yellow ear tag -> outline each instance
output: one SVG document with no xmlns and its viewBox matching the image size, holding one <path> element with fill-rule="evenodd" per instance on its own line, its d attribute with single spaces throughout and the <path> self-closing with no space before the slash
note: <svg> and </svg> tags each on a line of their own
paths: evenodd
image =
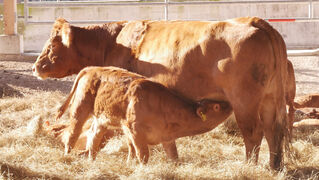
<svg viewBox="0 0 319 180">
<path fill-rule="evenodd" d="M 207 120 L 206 115 L 202 112 L 200 112 L 201 117 L 202 121 L 206 121 Z"/>
</svg>

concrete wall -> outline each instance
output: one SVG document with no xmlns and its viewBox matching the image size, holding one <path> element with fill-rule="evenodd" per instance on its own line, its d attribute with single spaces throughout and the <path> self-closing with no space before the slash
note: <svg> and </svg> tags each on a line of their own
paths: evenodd
<svg viewBox="0 0 319 180">
<path fill-rule="evenodd" d="M 194 5 L 187 5 L 181 6 L 173 5 L 169 7 L 169 20 L 183 19 L 204 20 L 222 20 L 235 17 L 246 16 L 258 16 L 262 18 L 283 18 L 308 17 L 308 2 L 302 3 L 272 4 L 232 4 Z M 148 19 L 157 20 L 164 19 L 164 6 L 112 6 L 114 7 L 106 6 L 102 7 L 71 7 L 67 8 L 63 7 L 55 8 L 30 8 L 30 21 L 53 21 L 58 17 L 63 17 L 69 20 L 75 21 L 78 20 L 101 20 L 105 21 L 116 20 L 125 20 Z M 288 48 L 319 48 L 319 21 L 306 22 L 301 22 L 273 22 L 271 23 L 283 36 Z M 40 52 L 46 39 L 48 39 L 52 25 L 34 24 L 29 24 L 23 28 L 24 44 L 24 48 L 26 52 Z M 319 2 L 314 2 L 314 17 L 319 19 Z"/>
</svg>

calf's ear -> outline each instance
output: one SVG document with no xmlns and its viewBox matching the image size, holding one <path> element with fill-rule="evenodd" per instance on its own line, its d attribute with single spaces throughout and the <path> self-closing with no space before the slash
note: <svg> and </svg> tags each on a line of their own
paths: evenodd
<svg viewBox="0 0 319 180">
<path fill-rule="evenodd" d="M 206 110 L 202 107 L 198 107 L 196 110 L 196 112 L 197 116 L 201 118 L 203 120 L 201 121 L 206 121 L 207 117 L 206 119 Z"/>
</svg>

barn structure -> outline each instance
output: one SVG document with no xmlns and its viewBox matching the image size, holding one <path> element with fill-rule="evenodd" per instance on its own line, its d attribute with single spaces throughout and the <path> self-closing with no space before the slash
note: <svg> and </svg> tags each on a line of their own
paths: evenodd
<svg viewBox="0 0 319 180">
<path fill-rule="evenodd" d="M 101 23 L 110 21 L 143 19 L 158 20 L 175 20 L 179 19 L 188 20 L 222 20 L 235 17 L 246 16 L 257 16 L 268 20 L 283 36 L 289 50 L 287 54 L 294 55 L 318 55 L 319 37 L 315 35 L 319 27 L 319 0 L 291 0 L 287 1 L 283 0 L 222 0 L 212 1 L 208 0 L 200 1 L 195 0 L 191 1 L 171 0 L 83 0 L 1 0 L 0 5 L 3 5 L 0 25 L 0 44 L 0 54 L 11 54 L 36 53 L 40 52 L 45 41 L 49 36 L 51 25 L 57 17 L 64 17 L 72 23 L 82 25 Z M 289 51 L 295 49 L 300 51 Z"/>
</svg>

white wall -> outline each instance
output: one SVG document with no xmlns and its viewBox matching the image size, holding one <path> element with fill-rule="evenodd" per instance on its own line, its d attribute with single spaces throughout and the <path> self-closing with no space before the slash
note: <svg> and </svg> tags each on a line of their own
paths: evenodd
<svg viewBox="0 0 319 180">
<path fill-rule="evenodd" d="M 308 17 L 308 2 L 303 3 L 271 4 L 231 4 L 191 5 L 177 6 L 173 5 L 169 7 L 169 19 L 172 20 L 180 19 L 205 20 L 222 20 L 235 17 L 246 16 L 257 16 L 263 18 L 283 18 Z M 101 7 L 93 7 L 45 8 L 31 8 L 30 11 L 31 21 L 53 21 L 58 17 L 63 17 L 70 21 L 83 20 L 103 20 L 107 21 L 114 20 L 125 20 L 148 19 L 159 20 L 164 18 L 164 6 L 155 6 L 151 7 L 141 6 L 105 6 Z M 303 22 L 297 21 L 299 22 L 273 22 L 271 23 L 282 35 L 289 49 L 290 48 L 319 48 L 319 21 Z M 24 48 L 26 52 L 40 52 L 46 39 L 48 39 L 52 25 L 28 24 L 25 28 L 23 33 L 24 39 Z M 319 2 L 314 2 L 314 17 L 319 19 Z"/>
</svg>

